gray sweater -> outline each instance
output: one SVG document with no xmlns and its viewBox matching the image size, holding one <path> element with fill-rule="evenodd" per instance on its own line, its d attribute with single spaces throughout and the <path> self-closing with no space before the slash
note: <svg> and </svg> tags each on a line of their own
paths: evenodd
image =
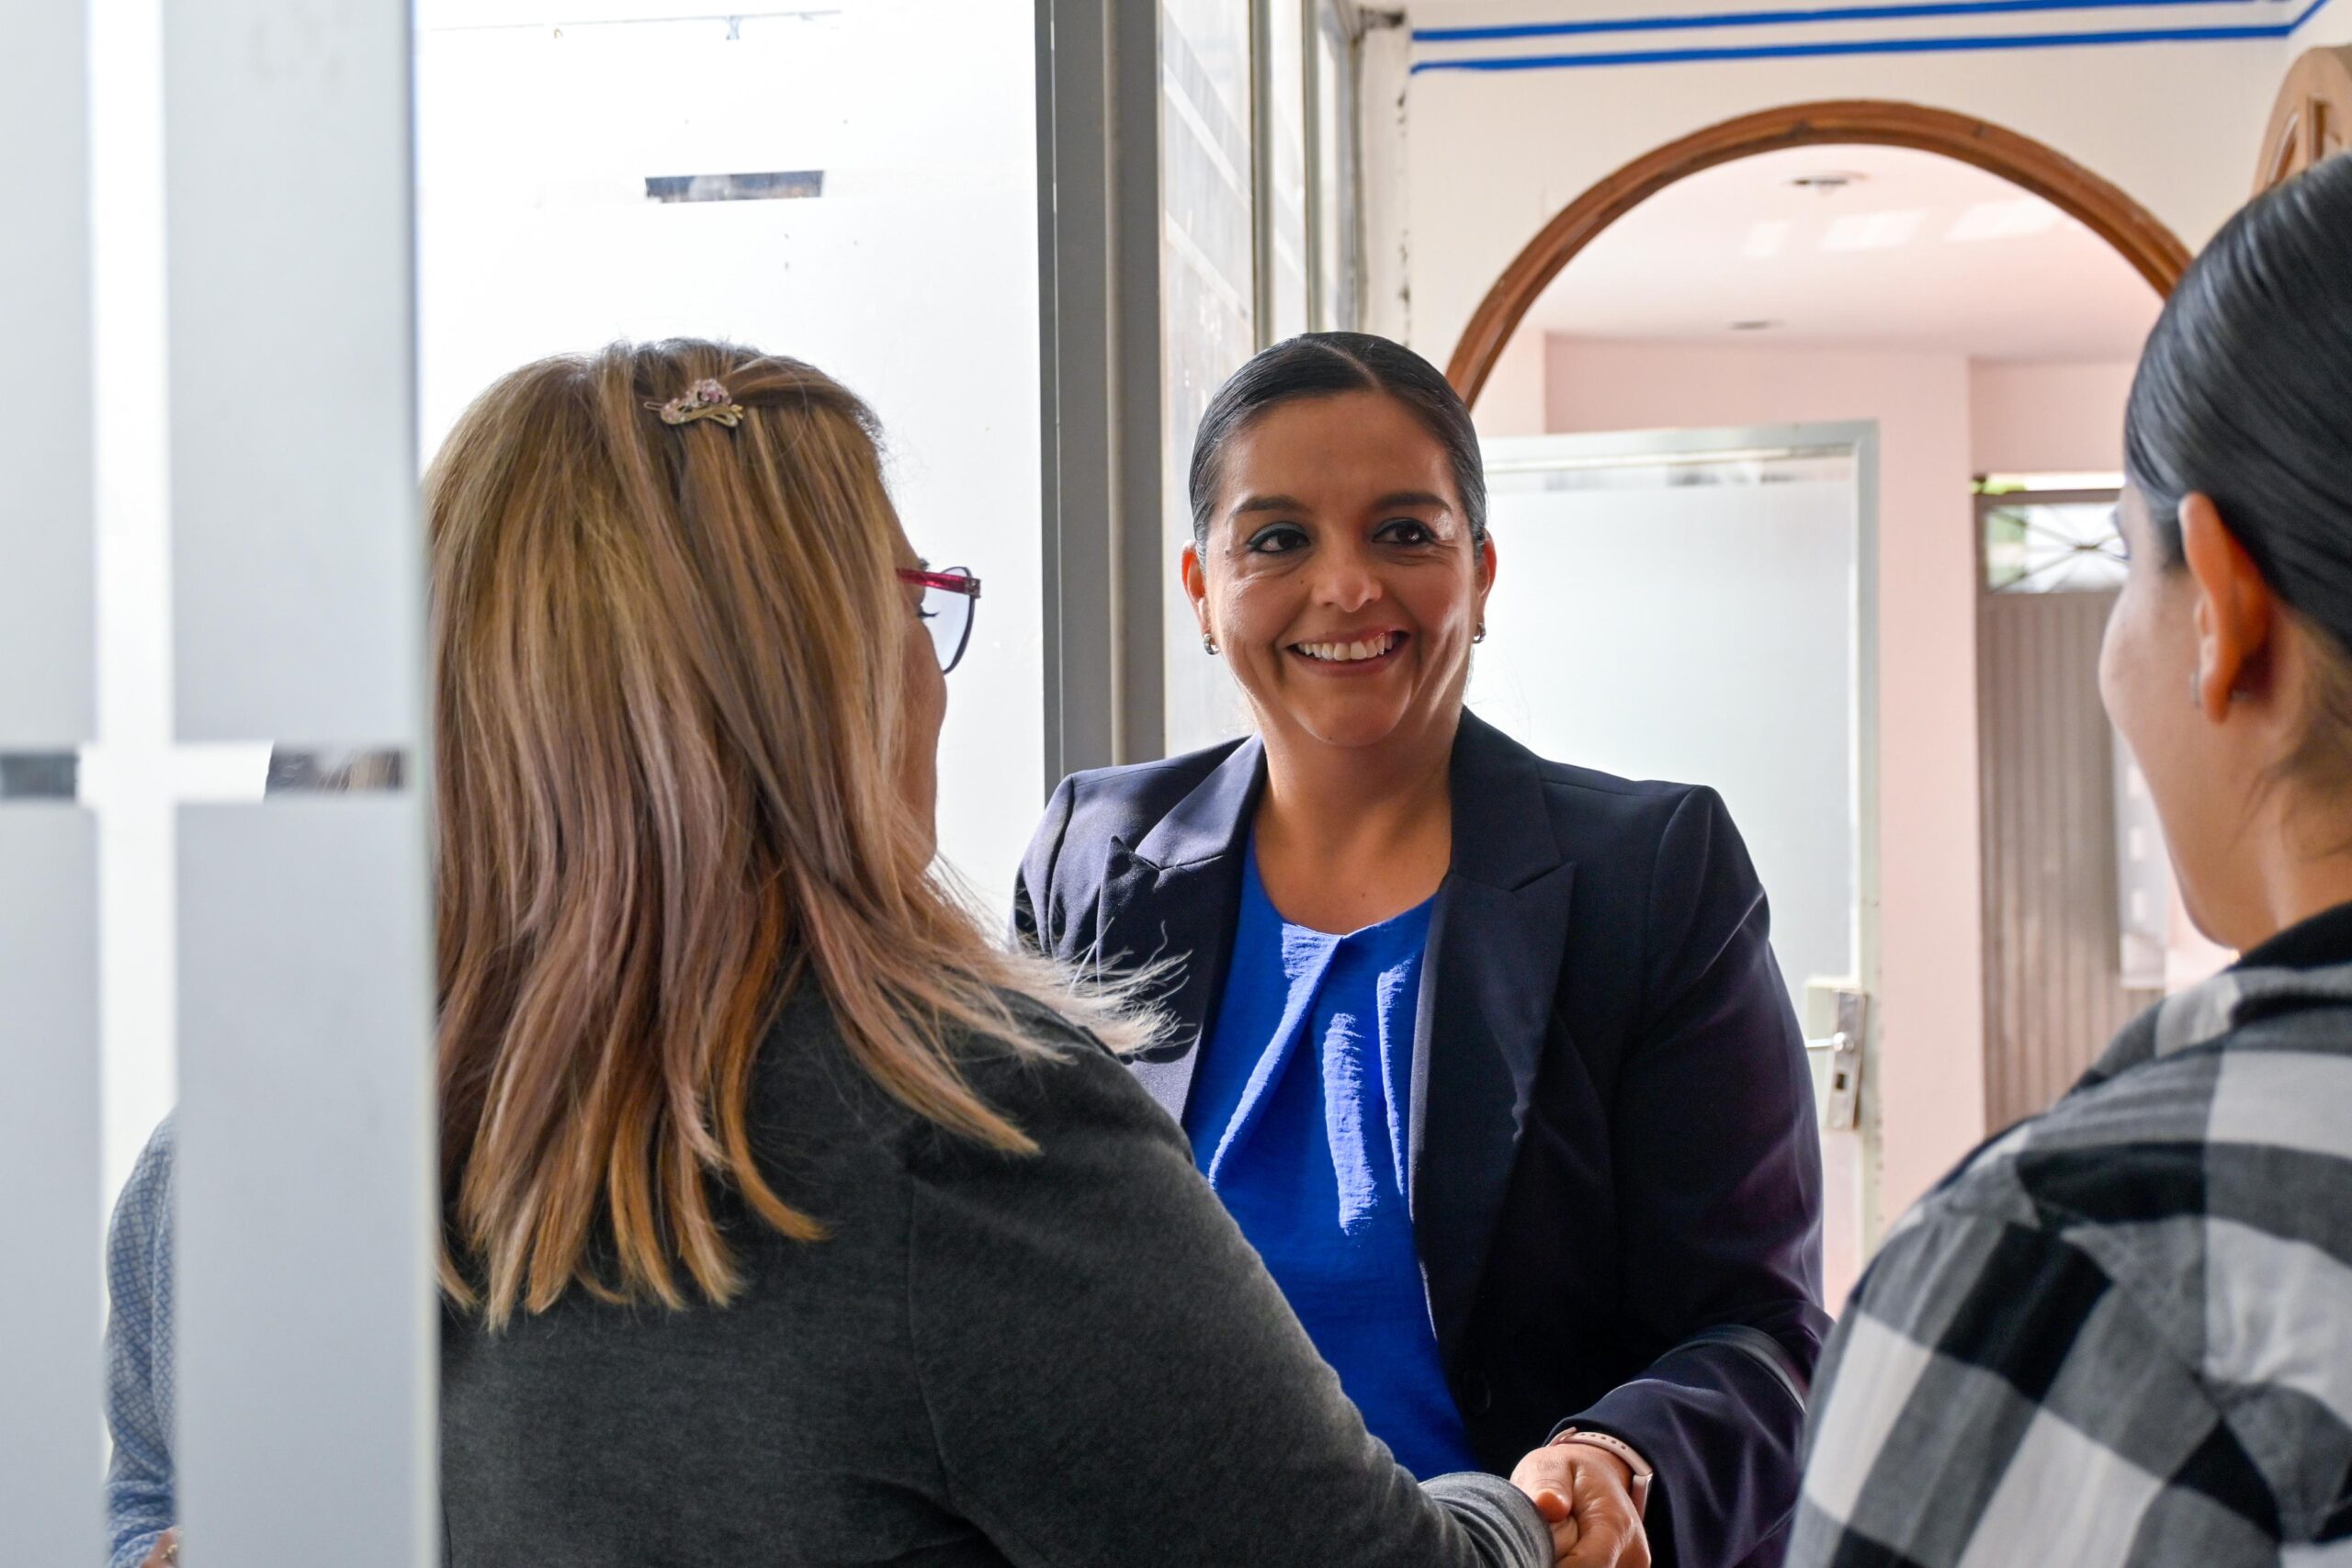
<svg viewBox="0 0 2352 1568">
<path fill-rule="evenodd" d="M 1367 1431 L 1251 1250 L 1194 1169 L 1182 1134 L 1120 1066 L 1091 1043 L 1054 1025 L 1066 1052 L 1040 1062 L 974 1047 L 967 1066 L 973 1085 L 1042 1145 L 1034 1156 L 1000 1155 L 940 1133 L 891 1102 L 852 1065 L 828 1010 L 803 987 L 761 1054 L 752 1110 L 754 1137 L 779 1193 L 829 1226 L 829 1240 L 794 1245 L 729 1210 L 747 1291 L 727 1309 L 603 1306 L 580 1292 L 495 1336 L 457 1314 L 445 1325 L 442 1427 L 448 1568 L 712 1568 L 739 1563 L 1092 1568 L 1549 1568 L 1549 1536 L 1525 1498 L 1493 1476 L 1453 1476 L 1419 1485 Z"/>
</svg>

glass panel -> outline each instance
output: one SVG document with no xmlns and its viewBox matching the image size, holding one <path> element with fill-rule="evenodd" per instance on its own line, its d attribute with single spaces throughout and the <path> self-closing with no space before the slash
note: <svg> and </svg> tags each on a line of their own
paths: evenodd
<svg viewBox="0 0 2352 1568">
<path fill-rule="evenodd" d="M 0 669 L 8 672 L 6 698 L 0 700 L 0 750 L 49 750 L 89 739 L 95 726 L 93 538 L 92 197 L 86 172 L 102 123 L 94 118 L 84 6 L 11 8 L 0 61 L 0 130 L 10 152 L 5 191 L 10 226 L 0 243 L 0 313 L 17 371 L 0 399 L 0 471 L 8 474 L 6 500 L 0 502 Z"/>
<path fill-rule="evenodd" d="M 1707 784 L 1722 793 L 1773 899 L 1773 946 L 1801 1015 L 1809 977 L 1854 975 L 1857 964 L 1856 603 L 1857 520 L 1853 459 L 1842 454 L 1582 468 L 1544 468 L 1490 448 L 1491 521 L 1500 564 L 1468 696 L 1475 710 L 1545 756 L 1623 775 Z"/>
<path fill-rule="evenodd" d="M 1300 0 L 1268 0 L 1270 49 L 1266 73 L 1270 130 L 1270 199 L 1268 247 L 1271 257 L 1269 341 L 1277 341 L 1308 330 L 1306 111 L 1305 11 Z"/>
<path fill-rule="evenodd" d="M 1986 589 L 1998 592 L 2092 592 L 2120 588 L 2126 575 L 2127 557 L 2113 517 L 2116 496 L 2071 493 L 2062 500 L 2022 494 L 1986 502 L 1982 509 Z"/>
<path fill-rule="evenodd" d="M 404 7 L 353 6 L 320 14 L 306 35 L 267 0 L 164 6 L 164 74 L 174 713 L 180 740 L 231 741 L 278 737 L 407 745 L 422 715 L 422 560 L 417 557 L 410 159 L 411 34 Z"/>
<path fill-rule="evenodd" d="M 418 66 L 423 434 L 428 450 L 485 382 L 529 358 L 627 337 L 723 337 L 814 362 L 865 398 L 883 423 L 892 491 L 915 548 L 931 560 L 963 563 L 988 586 L 952 694 L 941 751 L 942 852 L 992 907 L 1004 907 L 1042 795 L 1042 649 L 1034 6 L 1025 0 L 904 0 L 729 17 L 691 0 L 636 0 L 597 7 L 601 21 L 550 27 L 511 0 L 423 0 Z"/>
<path fill-rule="evenodd" d="M 419 1504 L 433 1496 L 433 1348 L 438 1310 L 432 1261 L 439 1225 L 434 1156 L 432 949 L 424 805 L 413 792 L 182 808 L 179 824 L 181 1096 L 176 1112 L 175 1292 L 178 1498 L 205 1560 L 239 1562 L 427 1562 L 439 1551 L 440 1525 Z"/>
<path fill-rule="evenodd" d="M 1498 571 L 1467 695 L 1473 708 L 1546 757 L 1634 778 L 1707 784 L 1721 794 L 1772 900 L 1772 946 L 1799 1017 L 1818 1035 L 1836 1026 L 1808 1001 L 1808 980 L 1856 976 L 1860 971 L 1860 674 L 1862 653 L 1857 464 L 1849 451 L 1713 453 L 1693 461 L 1645 452 L 1644 436 L 1540 437 L 1487 444 Z M 1860 1269 L 1866 1167 L 1859 1131 L 1824 1132 L 1825 1274 L 1830 1300 L 1842 1300 Z"/>
<path fill-rule="evenodd" d="M 432 1554 L 434 1328 L 431 905 L 424 806 L 414 792 L 309 818 L 262 806 L 184 808 L 177 821 L 178 876 L 139 896 L 153 900 L 176 885 L 178 1081 L 169 1412 L 175 1504 L 201 1558 L 226 1562 L 426 1562 Z M 407 6 L 317 7 L 295 28 L 281 0 L 209 0 L 162 7 L 175 722 L 181 740 L 413 748 L 422 730 L 424 609 L 417 519 L 412 200 L 412 30 Z M 134 1327 L 129 1373 L 154 1345 Z"/>
<path fill-rule="evenodd" d="M 1164 474 L 1166 502 L 1166 746 L 1171 753 L 1193 749 L 1238 732 L 1241 722 L 1238 702 L 1221 667 L 1204 657 L 1172 562 L 1191 536 L 1187 478 L 1193 434 L 1214 390 L 1248 358 L 1255 347 L 1252 158 L 1250 86 L 1250 12 L 1249 0 L 1164 0 L 1161 9 L 1162 258 Z"/>
<path fill-rule="evenodd" d="M 7 1258 L 13 1285 L 0 1295 L 0 1472 L 6 1478 L 0 1528 L 14 1562 L 69 1564 L 102 1562 L 98 1478 L 106 1449 L 99 1416 L 99 1084 L 96 946 L 96 844 L 91 818 L 71 804 L 0 799 L 0 867 L 6 867 L 6 899 L 0 901 L 0 1005 L 10 1040 L 7 1090 L 0 1096 L 0 1191 L 9 1195 L 0 1220 L 0 1256 Z"/>
<path fill-rule="evenodd" d="M 1340 39 L 1338 19 L 1327 11 L 1315 37 L 1316 105 L 1316 147 L 1313 177 L 1316 187 L 1316 327 L 1320 330 L 1343 330 L 1354 326 L 1353 287 L 1352 82 L 1346 69 L 1347 53 Z"/>
<path fill-rule="evenodd" d="M 92 819 L 74 804 L 79 754 L 96 728 L 94 558 L 93 169 L 108 129 L 93 109 L 111 103 L 93 77 L 100 6 L 12 6 L 0 55 L 0 132 L 11 161 L 1 181 L 9 226 L 0 236 L 0 321 L 14 367 L 0 398 L 0 470 L 8 476 L 0 509 L 0 1051 L 8 1081 L 0 1093 L 0 1254 L 8 1269 L 0 1314 L 0 1537 L 10 1562 L 73 1564 L 104 1561 L 98 1479 L 106 1450 L 100 1417 L 100 1077 L 96 946 L 97 850 Z"/>
</svg>

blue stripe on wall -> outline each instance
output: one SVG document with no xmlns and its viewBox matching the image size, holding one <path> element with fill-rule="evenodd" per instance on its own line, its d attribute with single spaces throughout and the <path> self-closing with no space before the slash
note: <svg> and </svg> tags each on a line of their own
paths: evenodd
<svg viewBox="0 0 2352 1568">
<path fill-rule="evenodd" d="M 1410 68 L 1413 74 L 1434 71 L 1503 72 L 1762 60 L 1928 54 L 2245 39 L 2288 39 L 2331 1 L 2313 0 L 2290 21 L 2239 27 L 2124 29 L 2067 33 L 1902 38 L 1850 41 L 1451 59 L 1416 62 Z M 2141 3 L 2190 3 L 2194 0 L 2137 0 Z"/>
<path fill-rule="evenodd" d="M 2274 28 L 2152 29 L 2087 33 L 1858 41 L 1854 42 L 1530 56 L 1416 62 L 1412 73 L 1434 71 L 1498 72 L 1736 61 L 1935 53 L 2175 42 L 2195 42 L 2258 38 L 2286 38 L 2291 28 L 2282 25 Z"/>
<path fill-rule="evenodd" d="M 1935 0 L 1925 4 L 1872 5 L 1744 13 L 1716 13 L 1589 21 L 1538 23 L 1416 29 L 1411 36 L 1416 43 L 1488 41 L 1532 38 L 1922 18 L 2203 5 L 2277 5 L 2278 0 Z"/>
</svg>

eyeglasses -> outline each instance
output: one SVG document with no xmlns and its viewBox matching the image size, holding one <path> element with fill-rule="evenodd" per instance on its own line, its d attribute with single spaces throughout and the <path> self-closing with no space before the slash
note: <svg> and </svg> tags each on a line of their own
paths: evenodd
<svg viewBox="0 0 2352 1568">
<path fill-rule="evenodd" d="M 930 635 L 943 672 L 952 671 L 959 663 L 968 642 L 981 581 L 957 567 L 944 571 L 900 569 L 895 573 L 900 581 L 919 586 L 923 590 L 918 612 Z"/>
</svg>

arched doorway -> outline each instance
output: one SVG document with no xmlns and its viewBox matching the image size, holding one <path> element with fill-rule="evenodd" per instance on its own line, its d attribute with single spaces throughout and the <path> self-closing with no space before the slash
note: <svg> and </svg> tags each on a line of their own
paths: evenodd
<svg viewBox="0 0 2352 1568">
<path fill-rule="evenodd" d="M 1856 100 L 1792 106 L 1736 118 L 1656 149 L 1596 184 L 1563 209 L 1504 269 L 1472 317 L 1448 363 L 1448 376 L 1466 401 L 1473 403 L 1524 315 L 1555 276 L 1598 235 L 1657 192 L 1695 173 L 1757 153 L 1786 148 L 1844 143 L 1907 147 L 1973 164 L 2052 203 L 2109 243 L 2161 295 L 2168 295 L 2189 260 L 2188 250 L 2164 224 L 2116 186 L 2044 144 L 1996 125 L 1945 110 L 1901 103 Z"/>
<path fill-rule="evenodd" d="M 1574 518 L 1565 499 L 1602 488 L 1564 470 L 1513 518 L 1519 564 L 1562 582 L 1604 560 L 1621 599 L 1648 596 L 1668 633 L 1641 667 L 1669 722 L 1643 742 L 1641 768 L 1717 785 L 1764 863 L 1795 818 L 1764 795 L 1760 774 L 1781 759 L 1828 756 L 1821 748 L 1758 741 L 1701 775 L 1671 760 L 1697 749 L 1676 728 L 1734 735 L 1737 726 L 1680 719 L 1723 692 L 1779 694 L 1856 718 L 1863 868 L 1838 885 L 1836 861 L 1778 861 L 1767 882 L 1781 912 L 1841 891 L 1857 899 L 1857 930 L 1893 934 L 1856 953 L 1856 988 L 1884 1005 L 1864 1029 L 1861 1115 L 1826 1130 L 1832 1271 L 1849 1278 L 1879 1228 L 2029 1091 L 2052 1095 L 2030 1047 L 2064 1025 L 2066 1061 L 2093 1051 L 2130 1010 L 2114 859 L 2116 777 L 2081 647 L 2096 645 L 2098 604 L 2036 601 L 2026 611 L 2068 614 L 2057 637 L 1983 624 L 1996 562 L 1984 541 L 2023 517 L 2102 537 L 2120 459 L 2122 398 L 2142 338 L 2189 261 L 2180 239 L 2116 186 L 2038 142 L 1964 116 L 1900 104 L 1803 105 L 1724 121 L 1637 158 L 1563 208 L 1494 283 L 1447 367 L 1508 468 L 1550 442 L 1634 449 L 1643 434 L 1810 429 L 1803 422 L 1867 417 L 1881 434 L 1871 473 L 1851 482 L 1874 508 L 1872 545 L 1838 582 L 1870 585 L 1833 608 L 1857 627 L 1854 671 L 1789 651 L 1782 624 L 1828 624 L 1825 598 L 1796 617 L 1761 614 L 1745 659 L 1679 663 L 1748 603 L 1733 583 L 1716 608 L 1713 564 L 1758 529 L 1747 587 L 1756 599 L 1814 587 L 1792 506 L 1820 475 L 1759 472 L 1744 504 L 1730 478 L 1627 479 Z M 2082 1017 L 2004 1010 L 2003 998 L 2052 993 L 2032 965 L 2052 953 L 2098 981 Z M 2065 898 L 2065 942 L 2017 941 L 2023 919 L 1988 929 L 1980 915 L 2020 903 L 1977 897 L 2014 887 Z M 2050 655 L 1996 690 L 2007 728 L 1980 726 L 1989 645 Z M 1531 721 L 1564 723 L 1593 704 L 1571 660 L 1530 702 Z M 1846 1027 L 1809 1004 L 1838 971 L 1806 962 L 1789 976 L 1809 1032 L 1826 1044 Z M 1703 499 L 1722 514 L 1711 547 L 1647 551 Z M 2029 819 L 2007 803 L 2022 795 L 2070 803 L 2030 818 L 2041 838 L 1986 829 Z M 2043 837 L 2084 851 L 2043 874 Z M 1555 748 L 1600 747 L 1616 739 L 1590 724 Z M 1760 530 L 1784 522 L 1793 543 L 1773 555 Z M 2030 494 L 1996 516 L 1977 496 Z M 2043 743 L 2044 731 L 2099 739 L 2069 749 Z M 1545 628 L 1555 652 L 1574 636 Z"/>
</svg>

